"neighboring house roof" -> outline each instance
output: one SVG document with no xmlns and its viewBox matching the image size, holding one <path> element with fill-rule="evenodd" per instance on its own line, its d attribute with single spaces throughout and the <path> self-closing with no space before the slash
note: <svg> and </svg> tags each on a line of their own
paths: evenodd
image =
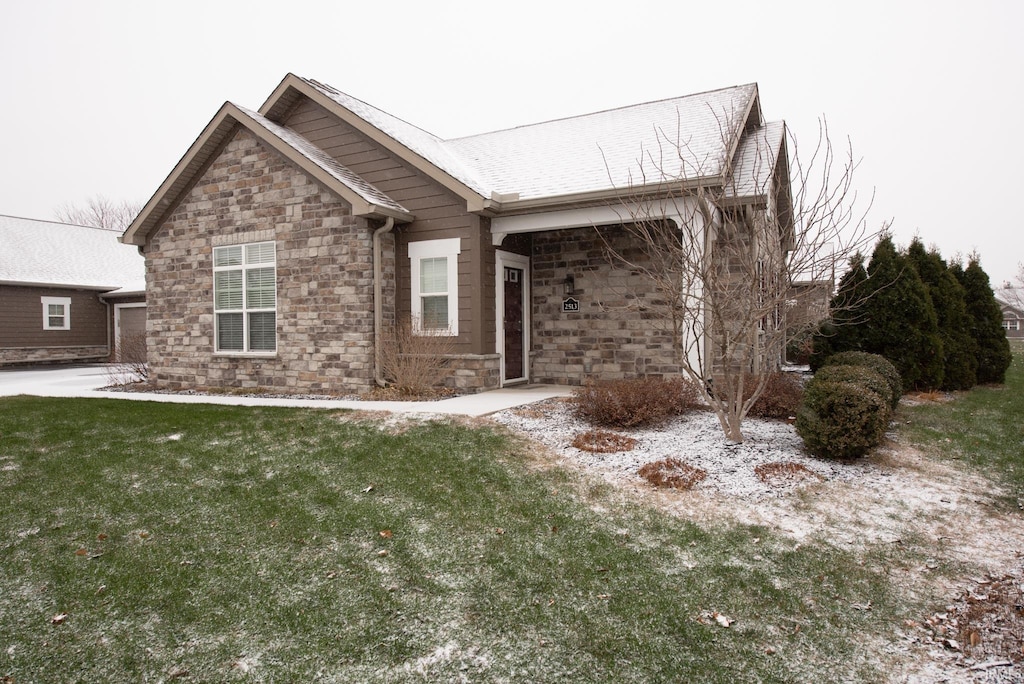
<svg viewBox="0 0 1024 684">
<path fill-rule="evenodd" d="M 226 102 L 125 234 L 124 241 L 140 245 L 197 178 L 224 138 L 240 124 L 282 153 L 305 166 L 320 181 L 339 190 L 347 201 L 356 200 L 355 215 L 411 220 L 415 218 L 399 204 L 337 162 L 299 134 L 279 124 L 302 98 L 307 97 L 466 200 L 468 211 L 504 211 L 556 206 L 589 200 L 607 199 L 660 187 L 666 183 L 728 185 L 732 197 L 762 197 L 775 166 L 773 160 L 784 154 L 785 123 L 762 123 L 757 84 L 748 84 L 471 136 L 445 140 L 328 85 L 288 73 L 257 113 Z M 724 177 L 732 168 L 736 175 L 731 180 Z"/>
<path fill-rule="evenodd" d="M 1004 310 L 1011 310 L 1019 316 L 1024 316 L 1024 288 L 1004 287 L 993 290 L 995 297 Z"/>
<path fill-rule="evenodd" d="M 0 215 L 0 284 L 61 286 L 108 291 L 124 287 L 145 280 L 144 259 L 135 247 L 118 242 L 119 232 L 98 228 Z"/>
</svg>

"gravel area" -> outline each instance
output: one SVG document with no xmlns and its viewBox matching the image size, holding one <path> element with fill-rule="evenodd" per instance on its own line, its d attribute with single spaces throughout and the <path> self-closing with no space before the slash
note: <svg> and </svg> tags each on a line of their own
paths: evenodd
<svg viewBox="0 0 1024 684">
<path fill-rule="evenodd" d="M 492 415 L 494 420 L 543 444 L 560 456 L 591 472 L 601 473 L 609 479 L 642 482 L 636 471 L 645 463 L 672 457 L 704 470 L 709 475 L 693 489 L 753 501 L 778 498 L 803 482 L 798 478 L 772 478 L 767 484 L 754 473 L 757 466 L 773 463 L 795 463 L 820 476 L 822 481 L 862 481 L 866 478 L 887 478 L 887 474 L 872 463 L 864 461 L 847 463 L 822 460 L 806 454 L 793 426 L 777 421 L 746 419 L 743 428 L 745 442 L 731 445 L 724 439 L 722 429 L 713 413 L 701 411 L 677 418 L 655 428 L 617 431 L 634 438 L 638 442 L 632 450 L 614 453 L 592 453 L 578 449 L 571 444 L 575 436 L 593 428 L 573 416 L 568 401 L 551 400 Z"/>
</svg>

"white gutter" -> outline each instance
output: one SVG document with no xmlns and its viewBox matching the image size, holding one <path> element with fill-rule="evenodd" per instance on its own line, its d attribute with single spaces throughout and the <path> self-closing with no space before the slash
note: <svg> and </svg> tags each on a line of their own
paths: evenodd
<svg viewBox="0 0 1024 684">
<path fill-rule="evenodd" d="M 375 230 L 372 237 L 373 253 L 373 281 L 374 303 L 374 380 L 378 386 L 385 388 L 386 384 L 380 362 L 380 351 L 382 340 L 383 312 L 382 271 L 381 236 L 394 228 L 395 218 L 388 217 L 383 226 Z"/>
</svg>

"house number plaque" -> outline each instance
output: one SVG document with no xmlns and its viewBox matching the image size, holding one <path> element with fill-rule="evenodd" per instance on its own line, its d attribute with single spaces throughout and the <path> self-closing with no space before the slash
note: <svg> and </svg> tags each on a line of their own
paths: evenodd
<svg viewBox="0 0 1024 684">
<path fill-rule="evenodd" d="M 572 312 L 580 312 L 580 303 L 576 298 L 570 297 L 563 300 L 562 307 L 563 313 Z"/>
</svg>

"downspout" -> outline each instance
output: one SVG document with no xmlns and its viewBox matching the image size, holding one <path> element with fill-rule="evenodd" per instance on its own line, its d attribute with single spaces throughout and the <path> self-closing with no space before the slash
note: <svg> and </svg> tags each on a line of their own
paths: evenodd
<svg viewBox="0 0 1024 684">
<path fill-rule="evenodd" d="M 374 304 L 374 379 L 376 384 L 381 387 L 385 387 L 386 383 L 380 363 L 382 338 L 383 312 L 381 236 L 391 231 L 395 223 L 394 218 L 388 217 L 383 226 L 375 230 L 372 237 L 373 253 L 373 282 Z"/>
</svg>

